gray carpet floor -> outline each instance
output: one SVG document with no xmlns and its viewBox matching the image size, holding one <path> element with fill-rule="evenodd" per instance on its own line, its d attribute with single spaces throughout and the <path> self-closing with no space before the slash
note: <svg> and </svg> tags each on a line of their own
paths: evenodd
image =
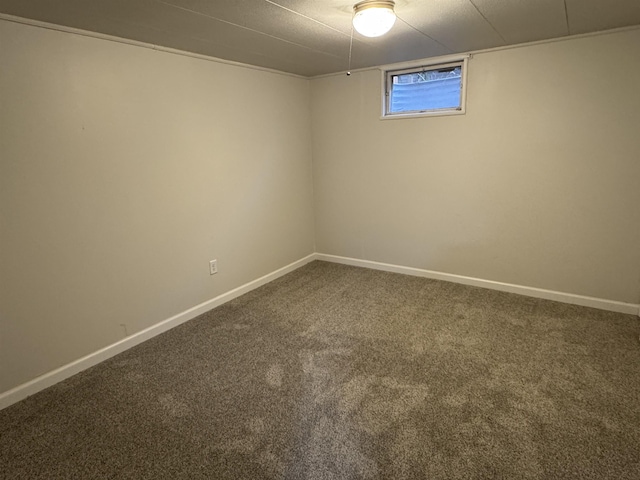
<svg viewBox="0 0 640 480">
<path fill-rule="evenodd" d="M 638 317 L 624 315 L 432 280 L 315 261 L 302 268 L 0 412 L 0 479 L 200 479 L 640 479 L 640 354 Z"/>
</svg>

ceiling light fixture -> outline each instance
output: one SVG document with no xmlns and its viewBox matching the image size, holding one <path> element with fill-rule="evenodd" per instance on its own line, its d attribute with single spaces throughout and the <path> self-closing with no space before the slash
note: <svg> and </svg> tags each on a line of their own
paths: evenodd
<svg viewBox="0 0 640 480">
<path fill-rule="evenodd" d="M 396 17 L 394 10 L 395 2 L 391 1 L 364 0 L 354 5 L 353 27 L 361 34 L 368 37 L 377 37 L 383 35 L 389 31 L 395 23 Z"/>
</svg>

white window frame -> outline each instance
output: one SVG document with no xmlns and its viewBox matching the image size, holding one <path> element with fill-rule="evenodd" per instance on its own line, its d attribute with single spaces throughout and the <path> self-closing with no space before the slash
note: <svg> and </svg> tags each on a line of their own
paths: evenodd
<svg viewBox="0 0 640 480">
<path fill-rule="evenodd" d="M 468 62 L 469 56 L 460 57 L 442 58 L 429 62 L 411 63 L 391 65 L 382 68 L 382 113 L 380 118 L 384 120 L 391 119 L 417 118 L 437 116 L 462 115 L 466 113 L 466 95 Z M 391 78 L 396 75 L 424 71 L 433 70 L 461 65 L 461 80 L 460 107 L 454 108 L 438 109 L 418 111 L 394 113 L 389 113 L 389 105 L 392 82 Z"/>
</svg>

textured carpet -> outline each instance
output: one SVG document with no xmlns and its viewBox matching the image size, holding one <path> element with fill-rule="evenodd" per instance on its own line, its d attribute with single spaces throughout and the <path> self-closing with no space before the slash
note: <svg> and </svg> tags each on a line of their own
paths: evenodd
<svg viewBox="0 0 640 480">
<path fill-rule="evenodd" d="M 640 354 L 638 317 L 613 313 L 432 280 L 320 262 L 315 262 L 0 412 L 0 478 L 263 479 L 640 479 Z"/>
</svg>

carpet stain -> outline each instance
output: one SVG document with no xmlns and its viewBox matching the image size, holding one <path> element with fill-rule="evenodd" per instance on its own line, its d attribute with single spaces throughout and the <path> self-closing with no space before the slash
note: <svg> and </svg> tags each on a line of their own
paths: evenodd
<svg viewBox="0 0 640 480">
<path fill-rule="evenodd" d="M 371 376 L 356 376 L 342 386 L 339 401 L 340 410 L 346 413 L 349 413 L 358 409 L 365 398 L 370 385 L 375 381 L 375 377 Z"/>
<path fill-rule="evenodd" d="M 124 378 L 129 381 L 134 382 L 138 382 L 143 380 L 144 379 L 144 375 L 136 371 L 131 371 L 124 374 Z"/>
<path fill-rule="evenodd" d="M 345 375 L 343 364 L 351 352 L 347 349 L 343 348 L 334 348 L 332 349 L 326 349 L 314 352 L 309 350 L 303 350 L 299 355 L 302 370 L 304 374 L 304 384 L 315 404 L 323 405 L 334 398 L 333 393 L 340 381 Z"/>
<path fill-rule="evenodd" d="M 509 317 L 507 320 L 511 325 L 517 327 L 521 327 L 523 328 L 528 326 L 528 321 L 525 319 L 518 317 Z"/>
<path fill-rule="evenodd" d="M 191 410 L 186 403 L 178 400 L 171 394 L 165 394 L 158 397 L 158 401 L 163 408 L 164 412 L 169 415 L 175 418 L 180 418 L 188 416 L 191 412 Z"/>
<path fill-rule="evenodd" d="M 411 342 L 410 347 L 411 352 L 416 355 L 422 355 L 428 350 L 429 346 L 427 342 L 423 340 L 415 340 Z"/>
<path fill-rule="evenodd" d="M 473 347 L 479 343 L 479 339 L 474 335 L 461 335 L 457 332 L 449 331 L 443 331 L 436 334 L 435 338 L 435 342 L 438 348 L 445 351 L 453 350 L 457 350 L 462 347 Z"/>
<path fill-rule="evenodd" d="M 278 364 L 275 364 L 270 366 L 266 373 L 266 381 L 271 387 L 278 388 L 282 387 L 283 380 L 284 376 L 284 372 L 282 366 Z"/>
<path fill-rule="evenodd" d="M 378 435 L 386 431 L 396 423 L 410 416 L 413 410 L 423 405 L 429 396 L 429 387 L 424 384 L 413 385 L 401 383 L 390 377 L 355 378 L 343 386 L 340 393 L 341 403 L 346 413 L 350 413 L 354 420 L 354 424 L 360 429 L 372 435 Z"/>
<path fill-rule="evenodd" d="M 467 395 L 455 393 L 447 395 L 443 398 L 443 403 L 450 407 L 461 407 L 468 403 L 469 400 Z"/>
<path fill-rule="evenodd" d="M 255 434 L 263 434 L 265 431 L 266 426 L 265 423 L 264 419 L 260 417 L 256 417 L 251 419 L 248 424 L 248 427 L 251 432 Z"/>
<path fill-rule="evenodd" d="M 541 465 L 541 458 L 535 442 L 535 432 L 529 424 L 516 412 L 509 414 L 503 412 L 498 415 L 492 414 L 477 415 L 469 422 L 464 423 L 454 430 L 456 437 L 460 439 L 457 449 L 459 453 L 458 461 L 464 462 L 464 468 L 468 469 L 471 465 L 475 465 L 477 470 L 483 471 L 487 477 L 495 478 L 495 466 L 487 459 L 494 458 L 500 458 L 512 469 L 511 474 L 503 478 L 536 479 L 544 478 L 544 471 Z"/>
</svg>

